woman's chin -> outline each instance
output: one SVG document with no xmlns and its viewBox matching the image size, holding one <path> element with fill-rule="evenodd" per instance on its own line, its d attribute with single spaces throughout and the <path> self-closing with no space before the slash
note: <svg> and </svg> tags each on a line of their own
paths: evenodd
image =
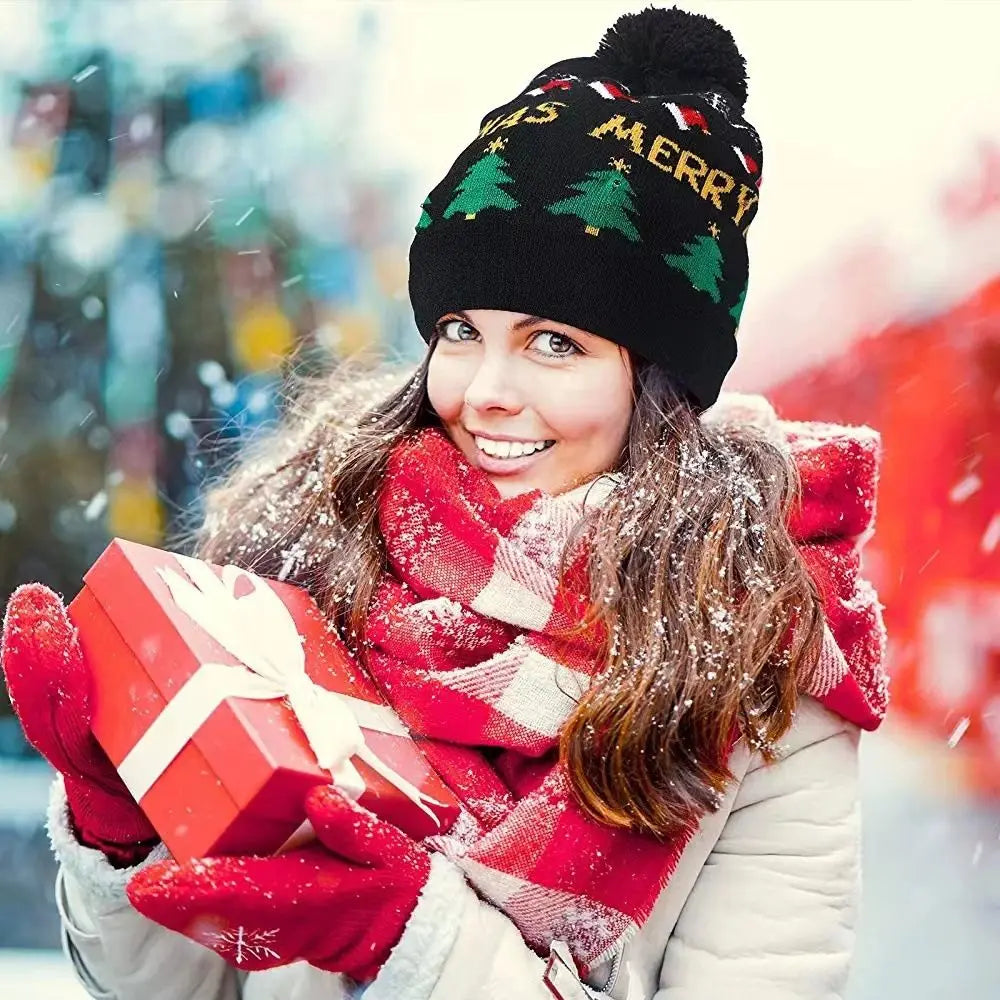
<svg viewBox="0 0 1000 1000">
<path fill-rule="evenodd" d="M 496 488 L 502 498 L 509 499 L 536 489 L 545 489 L 544 484 L 538 481 L 533 481 L 531 477 L 523 476 L 504 476 L 487 473 L 485 473 Z"/>
</svg>

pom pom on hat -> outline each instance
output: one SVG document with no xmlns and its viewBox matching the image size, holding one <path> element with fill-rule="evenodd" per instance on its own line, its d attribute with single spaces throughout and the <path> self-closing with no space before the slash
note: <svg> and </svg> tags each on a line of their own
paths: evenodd
<svg viewBox="0 0 1000 1000">
<path fill-rule="evenodd" d="M 746 64 L 731 33 L 708 16 L 686 12 L 675 7 L 668 9 L 651 7 L 638 13 L 623 15 L 607 30 L 594 55 L 607 65 L 636 96 L 676 91 L 723 88 L 734 99 L 737 111 L 742 114 L 747 97 Z"/>
</svg>

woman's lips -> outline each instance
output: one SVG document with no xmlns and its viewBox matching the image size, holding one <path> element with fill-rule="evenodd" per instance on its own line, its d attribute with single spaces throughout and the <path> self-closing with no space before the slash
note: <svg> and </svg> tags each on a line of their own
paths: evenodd
<svg viewBox="0 0 1000 1000">
<path fill-rule="evenodd" d="M 537 461 L 551 450 L 555 445 L 540 451 L 536 451 L 530 454 L 516 458 L 501 459 L 490 455 L 483 451 L 473 442 L 477 464 L 486 472 L 496 475 L 512 475 L 532 466 Z"/>
</svg>

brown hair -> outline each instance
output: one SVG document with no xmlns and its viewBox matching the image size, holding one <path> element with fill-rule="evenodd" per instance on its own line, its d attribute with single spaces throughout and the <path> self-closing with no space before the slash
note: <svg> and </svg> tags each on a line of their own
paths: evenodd
<svg viewBox="0 0 1000 1000">
<path fill-rule="evenodd" d="M 725 753 L 736 731 L 768 760 L 794 717 L 798 674 L 811 671 L 818 661 L 823 619 L 818 595 L 785 525 L 799 488 L 795 465 L 772 433 L 751 421 L 722 422 L 699 416 L 659 366 L 633 359 L 634 408 L 619 464 L 624 481 L 577 529 L 588 533 L 591 613 L 607 625 L 606 668 L 582 697 L 561 731 L 560 750 L 576 800 L 595 821 L 666 837 L 717 806 L 730 779 Z M 377 499 L 392 446 L 420 427 L 439 423 L 427 397 L 427 372 L 434 344 L 413 374 L 390 368 L 367 372 L 350 365 L 297 386 L 280 432 L 251 445 L 228 475 L 206 492 L 204 520 L 182 546 L 215 563 L 229 562 L 307 587 L 353 649 L 363 660 L 365 613 L 386 557 L 377 517 Z"/>
</svg>

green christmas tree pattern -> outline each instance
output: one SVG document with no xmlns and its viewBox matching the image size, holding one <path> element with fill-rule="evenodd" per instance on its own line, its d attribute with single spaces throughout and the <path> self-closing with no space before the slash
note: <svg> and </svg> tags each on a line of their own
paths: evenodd
<svg viewBox="0 0 1000 1000">
<path fill-rule="evenodd" d="M 569 187 L 579 193 L 546 206 L 548 211 L 554 214 L 568 214 L 577 216 L 585 223 L 585 233 L 595 236 L 604 228 L 616 230 L 633 242 L 640 242 L 640 235 L 628 215 L 637 213 L 634 202 L 635 193 L 627 177 L 631 167 L 620 159 L 611 159 L 608 169 L 591 171 L 585 178 Z"/>
<path fill-rule="evenodd" d="M 717 228 L 713 224 L 712 235 L 695 237 L 692 241 L 684 245 L 684 253 L 675 255 L 664 255 L 664 260 L 669 266 L 682 272 L 687 276 L 693 288 L 708 293 L 714 303 L 719 303 L 721 299 L 719 284 L 722 278 L 722 265 L 723 257 L 716 238 Z"/>
<path fill-rule="evenodd" d="M 745 285 L 737 301 L 731 310 L 729 314 L 736 324 L 738 324 L 742 313 L 747 292 L 748 286 Z"/>
<path fill-rule="evenodd" d="M 519 203 L 507 192 L 502 189 L 503 185 L 514 183 L 506 171 L 509 166 L 500 154 L 507 141 L 498 137 L 487 146 L 484 155 L 470 167 L 459 184 L 454 198 L 443 214 L 444 218 L 450 218 L 457 214 L 464 213 L 467 220 L 474 219 L 479 212 L 487 208 L 494 208 L 510 211 L 519 207 Z"/>
<path fill-rule="evenodd" d="M 432 220 L 427 210 L 430 203 L 430 199 L 429 197 L 422 203 L 422 214 L 416 225 L 416 230 L 421 230 L 425 229 L 431 225 Z"/>
</svg>

